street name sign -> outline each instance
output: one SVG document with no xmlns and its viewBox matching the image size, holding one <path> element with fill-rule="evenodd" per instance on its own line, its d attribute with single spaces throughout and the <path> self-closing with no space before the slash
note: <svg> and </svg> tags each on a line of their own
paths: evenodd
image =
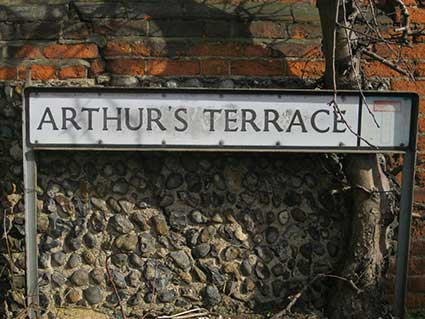
<svg viewBox="0 0 425 319">
<path fill-rule="evenodd" d="M 293 150 L 305 149 L 310 151 L 328 149 L 335 151 L 362 150 L 402 150 L 409 146 L 412 133 L 412 124 L 416 122 L 415 94 L 368 93 L 364 96 L 353 92 L 341 92 L 337 98 L 337 109 L 329 104 L 333 97 L 331 92 L 315 91 L 260 91 L 234 90 L 230 91 L 196 90 L 167 90 L 153 89 L 141 90 L 32 88 L 27 90 L 26 107 L 27 143 L 36 148 L 89 148 L 174 149 Z"/>
</svg>

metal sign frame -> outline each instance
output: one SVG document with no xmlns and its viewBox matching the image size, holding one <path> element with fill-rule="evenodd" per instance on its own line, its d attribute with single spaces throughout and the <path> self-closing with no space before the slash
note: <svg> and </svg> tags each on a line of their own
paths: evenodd
<svg viewBox="0 0 425 319">
<path fill-rule="evenodd" d="M 30 93 L 45 92 L 59 93 L 63 92 L 92 93 L 120 93 L 124 94 L 145 93 L 158 93 L 162 94 L 175 93 L 252 94 L 295 95 L 303 95 L 312 96 L 334 94 L 327 90 L 291 90 L 243 89 L 152 89 L 136 88 L 132 89 L 122 88 L 77 88 L 29 87 L 24 89 L 23 127 L 23 157 L 25 197 L 26 283 L 27 300 L 29 307 L 29 318 L 36 318 L 39 302 L 37 226 L 37 169 L 36 150 L 70 150 L 98 150 L 111 151 L 115 150 L 140 151 L 211 151 L 286 152 L 321 153 L 399 153 L 404 154 L 402 177 L 398 240 L 395 292 L 394 312 L 397 317 L 405 319 L 405 303 L 407 287 L 407 275 L 409 254 L 413 196 L 416 155 L 417 125 L 419 98 L 417 94 L 406 92 L 392 92 L 366 91 L 362 93 L 355 91 L 339 91 L 337 95 L 348 96 L 357 96 L 359 100 L 359 116 L 363 110 L 362 103 L 364 96 L 401 97 L 409 97 L 412 101 L 410 128 L 409 134 L 410 138 L 409 145 L 403 145 L 399 147 L 386 147 L 376 148 L 360 146 L 354 147 L 291 147 L 278 145 L 274 146 L 259 147 L 255 146 L 242 149 L 238 147 L 221 145 L 201 147 L 197 146 L 161 145 L 149 146 L 137 145 L 133 147 L 101 144 L 97 145 L 69 145 L 65 146 L 33 144 L 29 144 L 29 127 L 28 118 L 30 105 L 29 100 Z"/>
</svg>

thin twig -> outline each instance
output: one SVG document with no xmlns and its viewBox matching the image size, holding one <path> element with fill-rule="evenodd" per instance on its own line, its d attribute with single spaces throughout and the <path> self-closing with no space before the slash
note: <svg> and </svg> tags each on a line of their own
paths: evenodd
<svg viewBox="0 0 425 319">
<path fill-rule="evenodd" d="M 377 121 L 375 116 L 368 104 L 365 96 L 363 92 L 361 83 L 360 82 L 360 74 L 358 74 L 357 69 L 354 64 L 354 58 L 351 40 L 351 35 L 349 34 L 347 29 L 344 29 L 348 43 L 349 52 L 351 61 L 351 67 L 354 74 L 355 80 L 357 84 L 359 92 L 360 92 L 363 103 L 364 103 L 369 114 L 373 120 L 378 129 L 380 126 Z M 346 16 L 347 14 L 345 3 L 345 1 L 343 1 L 343 7 L 344 13 L 343 11 L 344 22 L 346 26 L 348 23 Z"/>
<path fill-rule="evenodd" d="M 303 287 L 299 292 L 294 295 L 290 296 L 289 299 L 291 300 L 287 306 L 281 311 L 274 315 L 271 319 L 279 319 L 286 315 L 290 314 L 292 308 L 305 292 L 320 278 L 331 278 L 340 280 L 345 282 L 350 285 L 357 294 L 360 294 L 364 291 L 358 287 L 352 280 L 339 276 L 330 274 L 326 274 L 320 273 L 322 274 L 318 274 Z"/>
<path fill-rule="evenodd" d="M 108 261 L 111 257 L 111 255 L 107 257 L 105 261 L 105 266 L 109 281 L 111 282 L 114 292 L 118 300 L 118 306 L 120 307 L 122 318 L 125 319 L 127 318 L 125 312 L 124 308 L 122 304 L 122 300 L 117 289 L 116 285 L 114 281 L 111 273 L 109 267 Z"/>
<path fill-rule="evenodd" d="M 408 76 L 410 75 L 407 71 L 402 69 L 395 64 L 388 60 L 371 51 L 367 50 L 362 50 L 362 53 L 377 60 L 383 64 L 396 71 L 404 75 Z"/>
<path fill-rule="evenodd" d="M 196 308 L 189 310 L 178 313 L 173 315 L 169 315 L 161 316 L 157 317 L 157 319 L 182 319 L 193 318 L 197 317 L 204 316 L 208 315 L 209 313 L 206 309 L 202 308 Z"/>
</svg>

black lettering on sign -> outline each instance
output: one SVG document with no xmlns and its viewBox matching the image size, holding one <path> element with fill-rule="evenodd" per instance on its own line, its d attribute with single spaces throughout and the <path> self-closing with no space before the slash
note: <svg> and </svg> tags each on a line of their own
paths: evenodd
<svg viewBox="0 0 425 319">
<path fill-rule="evenodd" d="M 343 115 L 338 114 L 338 112 L 334 111 L 334 121 L 333 132 L 336 133 L 342 133 L 346 132 L 347 128 L 345 127 L 344 129 L 338 128 L 338 124 L 344 124 L 345 126 L 345 122 L 342 117 L 347 112 L 344 110 L 342 111 L 339 112 Z"/>
<path fill-rule="evenodd" d="M 175 116 L 176 120 L 177 120 L 184 126 L 180 127 L 175 126 L 175 130 L 179 132 L 183 132 L 183 131 L 187 130 L 188 126 L 188 125 L 187 121 L 179 114 L 182 113 L 187 114 L 187 109 L 183 108 L 180 108 L 175 111 Z"/>
<path fill-rule="evenodd" d="M 321 109 L 323 110 L 319 110 L 315 112 L 314 112 L 311 118 L 311 124 L 314 130 L 320 133 L 325 133 L 329 131 L 330 129 L 330 127 L 324 128 L 319 128 L 317 125 L 316 120 L 317 116 L 321 113 L 326 113 L 328 116 L 330 113 L 330 111 L 329 110 Z"/>
<path fill-rule="evenodd" d="M 93 122 L 93 118 L 92 113 L 95 112 L 99 112 L 100 108 L 83 108 L 82 107 L 81 112 L 87 112 L 88 116 L 88 130 L 93 130 L 93 125 L 92 127 Z"/>
<path fill-rule="evenodd" d="M 51 124 L 53 129 L 54 130 L 58 130 L 58 128 L 54 120 L 53 116 L 49 107 L 46 107 L 44 114 L 43 112 L 42 118 L 37 128 L 37 130 L 41 130 L 44 123 L 45 124 Z"/>
<path fill-rule="evenodd" d="M 156 123 L 157 126 L 163 131 L 167 130 L 166 129 L 162 124 L 160 121 L 162 114 L 160 110 L 158 109 L 152 108 L 148 108 L 147 111 L 147 130 L 150 131 L 152 130 L 152 123 Z M 153 113 L 157 114 L 156 115 L 154 118 Z"/>
<path fill-rule="evenodd" d="M 260 130 L 260 129 L 255 123 L 256 115 L 255 111 L 254 111 L 250 109 L 242 109 L 242 124 L 241 131 L 243 132 L 247 131 L 247 124 L 250 124 L 254 131 L 259 132 Z M 250 114 L 250 116 L 248 119 L 247 114 Z"/>
<path fill-rule="evenodd" d="M 278 132 L 282 132 L 283 130 L 279 125 L 277 122 L 278 118 L 279 118 L 279 114 L 276 110 L 270 109 L 265 109 L 264 112 L 264 118 L 265 116 L 264 123 L 264 131 L 267 132 L 269 131 L 269 125 L 271 122 Z M 270 114 L 273 114 L 273 117 L 271 118 L 270 119 Z"/>
<path fill-rule="evenodd" d="M 73 108 L 67 107 L 63 107 L 62 110 L 62 130 L 66 130 L 67 128 L 66 124 L 68 123 L 66 122 L 70 122 L 75 129 L 80 130 L 81 130 L 81 128 L 75 120 L 77 113 L 75 109 Z M 69 117 L 68 115 L 69 111 L 71 113 Z"/>
<path fill-rule="evenodd" d="M 143 108 L 138 108 L 138 125 L 137 123 L 134 127 L 133 125 L 132 127 L 131 120 L 130 108 L 126 108 L 124 109 L 125 113 L 125 123 L 126 127 L 130 130 L 138 130 L 142 127 L 143 121 Z"/>
<path fill-rule="evenodd" d="M 217 110 L 213 109 L 206 109 L 202 112 L 205 114 L 205 113 L 209 113 L 209 118 L 210 126 L 209 131 L 214 133 L 215 129 L 214 127 L 215 119 L 214 117 L 216 113 L 220 114 L 222 111 L 222 109 Z"/>
<path fill-rule="evenodd" d="M 116 107 L 117 115 L 116 117 L 108 117 L 107 112 L 108 114 L 108 108 L 104 107 L 103 110 L 103 130 L 106 131 L 108 130 L 108 121 L 116 121 L 117 125 L 116 124 L 116 129 L 117 131 L 121 131 L 122 130 L 121 123 L 121 108 Z"/>
<path fill-rule="evenodd" d="M 233 109 L 223 111 L 225 112 L 225 127 L 224 131 L 227 132 L 234 132 L 238 130 L 238 128 L 236 127 L 230 128 L 230 123 L 236 123 L 237 121 L 237 119 L 235 118 L 230 118 L 230 115 L 231 113 L 236 114 L 237 112 L 237 110 Z"/>
<path fill-rule="evenodd" d="M 295 110 L 294 114 L 286 131 L 287 132 L 291 132 L 292 127 L 295 126 L 300 126 L 303 133 L 306 133 L 307 131 L 301 113 L 299 109 Z"/>
</svg>

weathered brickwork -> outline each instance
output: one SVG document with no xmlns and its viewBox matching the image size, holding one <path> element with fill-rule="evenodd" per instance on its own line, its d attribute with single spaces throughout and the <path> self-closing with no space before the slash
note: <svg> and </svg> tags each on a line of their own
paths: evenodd
<svg viewBox="0 0 425 319">
<path fill-rule="evenodd" d="M 39 226 L 42 313 L 53 315 L 56 307 L 90 306 L 112 315 L 117 301 L 104 265 L 108 256 L 109 270 L 130 315 L 136 316 L 143 312 L 169 313 L 187 307 L 188 303 L 210 307 L 227 312 L 267 311 L 264 305 L 280 307 L 288 296 L 317 273 L 332 270 L 340 255 L 340 245 L 343 241 L 345 206 L 341 197 L 331 190 L 340 187 L 341 177 L 330 179 L 319 164 L 332 165 L 333 160 L 322 157 L 266 156 L 235 156 L 139 154 L 65 154 L 43 153 L 40 157 Z M 2 232 L 8 235 L 2 238 L 0 262 L 0 308 L 14 318 L 23 308 L 25 279 L 24 232 L 21 138 L 21 93 L 25 83 L 31 81 L 33 85 L 68 86 L 271 88 L 316 88 L 325 69 L 320 47 L 320 23 L 317 10 L 309 0 L 226 1 L 222 0 L 78 1 L 57 0 L 41 1 L 5 0 L 0 2 L 0 157 Z M 425 170 L 425 121 L 421 114 L 419 125 L 417 184 L 415 190 L 415 210 L 408 301 L 410 308 L 425 308 Z M 364 71 L 371 84 L 371 88 L 415 91 L 425 98 L 425 35 L 416 35 L 411 48 L 403 48 L 403 56 L 417 78 L 414 82 L 376 61 L 364 61 Z M 413 29 L 425 27 L 425 11 L 418 1 L 409 0 Z M 317 285 L 303 300 L 304 304 L 316 309 L 323 307 L 323 286 Z M 393 61 L 398 58 L 386 45 L 377 44 L 372 50 Z M 395 172 L 401 164 L 395 157 L 390 163 Z M 425 112 L 425 104 L 421 100 L 421 112 Z"/>
</svg>

